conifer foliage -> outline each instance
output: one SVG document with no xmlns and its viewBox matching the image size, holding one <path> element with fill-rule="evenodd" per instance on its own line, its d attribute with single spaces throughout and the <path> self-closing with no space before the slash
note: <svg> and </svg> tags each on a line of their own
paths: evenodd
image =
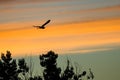
<svg viewBox="0 0 120 80">
<path fill-rule="evenodd" d="M 89 69 L 89 73 L 88 75 L 86 71 L 83 71 L 82 73 L 82 71 L 78 73 L 75 73 L 74 67 L 70 65 L 70 61 L 68 59 L 67 61 L 67 65 L 65 70 L 63 72 L 60 67 L 57 67 L 57 62 L 58 54 L 54 53 L 56 52 L 50 51 L 46 53 L 48 54 L 42 54 L 39 56 L 40 62 L 40 64 L 43 68 L 44 66 L 43 77 L 39 76 L 32 76 L 28 75 L 26 79 L 26 75 L 29 71 L 29 67 L 27 65 L 27 63 L 26 63 L 24 58 L 20 59 L 18 59 L 18 64 L 15 59 L 12 59 L 10 51 L 7 51 L 6 54 L 2 53 L 1 52 L 0 67 L 0 80 L 83 80 L 83 77 L 86 77 L 87 80 L 93 80 L 94 78 L 93 71 L 92 73 L 91 69 Z M 19 77 L 20 72 L 24 77 L 24 78 Z"/>
<path fill-rule="evenodd" d="M 0 66 L 0 80 L 17 80 L 21 79 L 18 77 L 19 73 L 24 73 L 28 71 L 28 67 L 26 66 L 25 61 L 24 59 L 20 59 L 18 63 L 19 64 L 18 66 L 15 59 L 12 59 L 10 51 L 8 51 L 7 50 L 6 55 L 3 53 L 1 53 Z M 19 65 L 19 69 L 18 67 Z"/>
<path fill-rule="evenodd" d="M 42 67 L 45 67 L 43 74 L 44 78 L 44 80 L 60 80 L 60 75 L 61 69 L 56 67 L 58 66 L 57 65 L 56 61 L 57 57 L 59 56 L 52 51 L 49 51 L 48 53 L 44 55 L 45 54 L 40 55 L 39 59 L 40 57 L 40 63 Z"/>
<path fill-rule="evenodd" d="M 70 62 L 71 61 L 67 60 L 67 64 L 66 68 L 63 72 L 62 74 L 61 72 L 61 68 L 59 67 L 57 67 L 57 65 L 56 61 L 58 57 L 58 54 L 54 53 L 56 52 L 50 51 L 46 54 L 43 54 L 39 56 L 40 61 L 40 65 L 45 68 L 43 72 L 43 75 L 44 79 L 42 80 L 83 80 L 83 77 L 87 77 L 86 76 L 88 77 L 89 76 L 89 78 L 86 79 L 88 80 L 92 77 L 90 76 L 89 75 L 87 76 L 87 73 L 86 71 L 81 72 L 77 74 L 76 72 L 75 74 L 74 67 L 72 66 L 70 66 Z"/>
</svg>

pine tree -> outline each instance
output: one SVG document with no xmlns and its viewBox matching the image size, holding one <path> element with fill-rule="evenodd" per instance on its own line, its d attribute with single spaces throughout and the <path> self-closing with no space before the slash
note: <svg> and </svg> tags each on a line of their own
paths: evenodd
<svg viewBox="0 0 120 80">
<path fill-rule="evenodd" d="M 87 80 L 91 79 L 93 80 L 94 78 L 93 72 L 92 72 L 90 68 L 89 70 L 89 75 L 86 75 L 86 73 L 88 72 L 84 71 L 80 73 L 74 72 L 74 67 L 70 65 L 70 61 L 68 60 L 67 59 L 67 64 L 66 68 L 63 72 L 62 74 L 61 72 L 61 68 L 57 67 L 57 63 L 56 61 L 58 57 L 58 54 L 54 53 L 53 51 L 49 51 L 47 54 L 43 54 L 39 56 L 40 62 L 40 64 L 43 68 L 44 66 L 43 77 L 44 79 L 41 78 L 41 76 L 37 76 L 31 77 L 31 76 L 27 78 L 26 77 L 26 73 L 28 73 L 29 69 L 27 65 L 27 63 L 26 63 L 24 58 L 20 59 L 18 59 L 18 64 L 17 64 L 15 59 L 12 59 L 10 51 L 8 51 L 7 50 L 6 55 L 3 53 L 1 53 L 0 66 L 0 80 L 25 80 L 23 79 L 27 80 L 84 80 L 81 78 L 85 76 L 86 78 L 87 76 Z M 17 76 L 20 74 L 21 72 L 24 77 L 24 79 L 21 78 Z"/>
<path fill-rule="evenodd" d="M 27 72 L 28 72 L 29 69 L 26 64 L 24 59 L 20 59 L 18 63 L 19 64 L 18 66 L 15 59 L 12 59 L 10 51 L 8 51 L 7 50 L 6 55 L 3 53 L 1 53 L 0 66 L 0 80 L 17 80 L 21 79 L 18 77 L 19 73 L 23 73 L 23 74 Z"/>
<path fill-rule="evenodd" d="M 60 80 L 60 76 L 61 70 L 60 68 L 57 68 L 57 65 L 56 60 L 58 56 L 58 54 L 56 54 L 52 51 L 50 51 L 46 54 L 39 55 L 41 56 L 39 57 L 41 66 L 45 68 L 43 73 L 44 79 L 45 80 Z"/>
<path fill-rule="evenodd" d="M 17 66 L 16 61 L 15 59 L 12 59 L 10 51 L 7 51 L 6 55 L 5 56 L 3 52 L 1 55 L 0 66 L 0 80 L 18 80 Z"/>
<path fill-rule="evenodd" d="M 39 56 L 40 61 L 40 65 L 45 68 L 43 72 L 43 74 L 44 80 L 82 80 L 83 77 L 87 77 L 87 72 L 85 71 L 79 73 L 75 73 L 74 68 L 73 66 L 70 66 L 70 62 L 71 61 L 67 60 L 67 64 L 66 68 L 63 72 L 62 74 L 61 72 L 61 68 L 58 68 L 57 65 L 56 61 L 58 57 L 58 54 L 56 54 L 52 51 L 50 51 L 46 54 L 43 54 Z"/>
</svg>

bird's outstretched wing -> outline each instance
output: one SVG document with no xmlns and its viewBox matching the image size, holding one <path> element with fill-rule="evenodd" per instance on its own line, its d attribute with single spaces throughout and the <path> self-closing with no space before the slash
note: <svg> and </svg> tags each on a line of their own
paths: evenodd
<svg viewBox="0 0 120 80">
<path fill-rule="evenodd" d="M 49 20 L 45 22 L 42 26 L 44 26 L 50 22 L 50 20 Z"/>
</svg>

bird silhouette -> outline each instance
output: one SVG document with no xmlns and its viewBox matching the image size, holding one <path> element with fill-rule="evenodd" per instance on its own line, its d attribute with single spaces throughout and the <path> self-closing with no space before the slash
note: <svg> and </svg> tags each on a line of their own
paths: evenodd
<svg viewBox="0 0 120 80">
<path fill-rule="evenodd" d="M 46 21 L 43 25 L 39 26 L 32 26 L 35 27 L 38 29 L 45 29 L 45 25 L 46 25 L 52 20 L 50 20 Z"/>
</svg>

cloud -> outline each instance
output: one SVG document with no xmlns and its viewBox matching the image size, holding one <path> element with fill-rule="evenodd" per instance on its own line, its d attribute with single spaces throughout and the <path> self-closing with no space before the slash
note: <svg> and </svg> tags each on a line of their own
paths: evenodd
<svg viewBox="0 0 120 80">
<path fill-rule="evenodd" d="M 0 0 L 0 3 L 10 3 L 15 2 L 19 4 L 20 3 L 27 3 L 40 2 L 48 2 L 55 1 L 59 1 L 57 0 Z M 62 1 L 71 1 L 69 0 L 59 0 Z"/>
<path fill-rule="evenodd" d="M 0 0 L 0 3 L 4 3 L 9 2 L 18 1 L 16 0 Z"/>
<path fill-rule="evenodd" d="M 111 3 L 108 5 L 107 1 L 106 3 L 105 1 L 105 5 L 97 3 L 100 1 L 98 1 L 94 6 L 91 0 L 90 4 L 89 2 L 88 4 L 87 1 L 72 1 L 70 2 L 69 0 L 69 2 L 65 0 L 59 1 L 61 2 L 56 2 L 54 3 L 54 1 L 56 1 L 58 0 L 49 0 L 53 2 L 49 3 L 46 2 L 50 2 L 47 0 L 42 0 L 42 1 L 46 3 L 44 3 L 41 2 L 41 0 L 23 0 L 8 0 L 4 0 L 4 5 L 0 6 L 0 14 L 1 20 L 0 18 L 0 23 L 4 23 L 18 21 L 16 22 L 24 21 L 37 20 L 41 21 L 39 20 L 46 18 L 51 18 L 55 20 L 57 24 L 62 24 L 78 22 L 78 23 L 94 21 L 99 20 L 114 18 L 120 18 L 120 13 L 119 15 L 120 7 L 120 6 L 116 4 L 117 5 L 110 5 Z M 31 4 L 27 4 L 25 3 L 30 3 L 31 1 Z M 5 3 L 9 2 L 9 4 L 7 4 Z M 22 2 L 24 4 L 19 4 Z M 84 2 L 84 4 L 81 4 L 81 2 L 83 3 Z M 11 1 L 11 5 L 10 2 L 10 1 Z M 38 3 L 36 2 L 39 1 Z M 8 5 L 8 7 L 6 6 Z M 34 3 L 35 2 L 37 3 Z"/>
<path fill-rule="evenodd" d="M 110 44 L 106 44 L 97 46 L 93 46 L 84 48 L 85 47 L 81 48 L 75 48 L 67 51 L 71 52 L 69 53 L 82 53 L 80 54 L 85 53 L 90 53 L 95 52 L 108 51 L 119 49 L 120 49 L 120 44 L 116 43 L 108 43 Z"/>
</svg>

